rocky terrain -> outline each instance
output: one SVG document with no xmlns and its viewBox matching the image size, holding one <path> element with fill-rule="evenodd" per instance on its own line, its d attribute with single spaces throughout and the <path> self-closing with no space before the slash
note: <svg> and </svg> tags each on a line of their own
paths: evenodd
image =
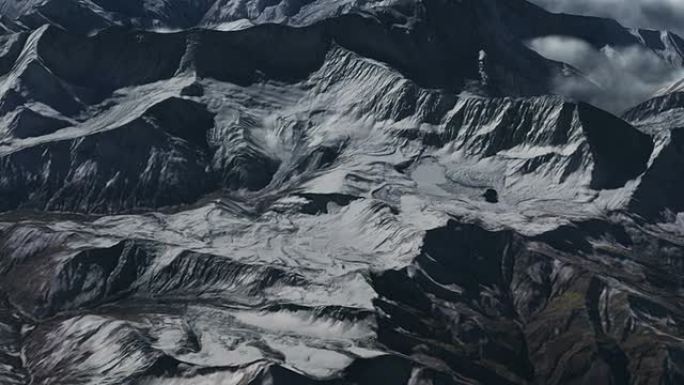
<svg viewBox="0 0 684 385">
<path fill-rule="evenodd" d="M 0 0 L 0 385 L 284 385 L 617 384 L 672 385 L 684 383 L 684 85 L 678 80 L 622 113 L 606 112 L 574 93 L 560 94 L 554 85 L 559 78 L 600 94 L 603 86 L 574 66 L 545 57 L 530 47 L 531 38 L 566 35 L 595 47 L 638 47 L 675 69 L 683 69 L 684 40 L 671 32 L 628 29 L 609 19 L 554 14 L 521 0 Z"/>
</svg>

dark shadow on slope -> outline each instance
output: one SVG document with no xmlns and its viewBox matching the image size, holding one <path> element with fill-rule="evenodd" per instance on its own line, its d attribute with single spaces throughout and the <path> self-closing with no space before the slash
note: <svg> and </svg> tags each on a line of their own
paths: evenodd
<svg viewBox="0 0 684 385">
<path fill-rule="evenodd" d="M 67 32 L 51 26 L 45 31 L 38 45 L 38 52 L 42 61 L 57 76 L 73 85 L 91 89 L 96 96 L 95 101 L 109 95 L 112 91 L 122 87 L 148 83 L 172 77 L 178 68 L 186 49 L 185 33 L 163 34 L 145 32 L 139 32 L 117 28 L 110 28 L 90 37 Z"/>
<path fill-rule="evenodd" d="M 592 189 L 609 189 L 622 187 L 628 181 L 637 177 L 645 171 L 654 147 L 652 138 L 645 134 L 640 132 L 624 121 L 608 113 L 581 102 L 578 106 L 579 117 L 585 133 L 589 142 L 595 163 L 591 185 Z"/>
<path fill-rule="evenodd" d="M 214 125 L 214 114 L 208 111 L 205 105 L 186 99 L 173 97 L 156 104 L 146 111 L 145 116 L 153 120 L 154 125 L 174 136 L 185 140 L 189 143 L 206 150 L 209 146 L 207 139 L 208 132 Z"/>
<path fill-rule="evenodd" d="M 684 128 L 676 128 L 671 130 L 669 139 L 655 159 L 652 165 L 642 178 L 641 182 L 633 196 L 629 207 L 646 218 L 662 218 L 669 210 L 669 214 L 684 212 Z"/>
<path fill-rule="evenodd" d="M 525 338 L 516 322 L 517 315 L 509 289 L 515 254 L 520 252 L 520 241 L 511 231 L 491 232 L 474 225 L 461 225 L 451 221 L 447 225 L 427 232 L 421 253 L 412 267 L 399 271 L 389 271 L 373 276 L 373 286 L 382 297 L 375 303 L 389 319 L 380 318 L 379 338 L 387 346 L 405 354 L 420 352 L 443 360 L 454 371 L 466 377 L 488 384 L 503 384 L 516 383 L 510 378 L 533 379 L 535 369 L 528 359 Z"/>
<path fill-rule="evenodd" d="M 291 82 L 301 80 L 321 66 L 325 58 L 330 42 L 325 36 L 321 26 L 304 27 L 299 29 L 273 24 L 268 24 L 234 32 L 225 32 L 205 31 L 201 33 L 195 55 L 195 65 L 199 76 L 212 78 L 245 86 L 255 82 L 270 79 Z"/>
<path fill-rule="evenodd" d="M 28 33 L 15 33 L 17 34 L 0 35 L 0 76 L 7 74 L 12 68 L 21 51 L 28 36 Z"/>
<path fill-rule="evenodd" d="M 29 108 L 20 108 L 10 123 L 8 128 L 11 135 L 17 138 L 22 138 L 37 137 L 49 134 L 54 132 L 69 125 L 69 122 L 56 118 L 45 116 Z"/>
</svg>

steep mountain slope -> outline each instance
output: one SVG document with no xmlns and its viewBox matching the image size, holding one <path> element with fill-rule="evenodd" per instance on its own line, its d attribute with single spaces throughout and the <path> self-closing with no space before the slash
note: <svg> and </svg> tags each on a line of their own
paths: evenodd
<svg viewBox="0 0 684 385">
<path fill-rule="evenodd" d="M 645 215 L 655 215 L 665 212 L 668 216 L 673 217 L 684 210 L 684 202 L 680 193 L 682 186 L 682 173 L 684 162 L 684 130 L 684 96 L 678 81 L 659 95 L 626 112 L 624 118 L 639 127 L 642 131 L 652 133 L 656 147 L 652 159 L 652 163 L 633 199 L 633 206 L 635 210 Z"/>
<path fill-rule="evenodd" d="M 609 20 L 550 14 L 524 1 L 204 1 L 0 0 L 3 31 L 0 40 L 0 383 L 41 385 L 364 384 L 678 384 L 684 382 L 684 303 L 682 299 L 684 252 L 682 177 L 681 97 L 677 84 L 619 118 L 585 103 L 550 95 L 550 82 L 559 75 L 589 82 L 568 66 L 545 59 L 525 46 L 532 37 L 561 34 L 584 38 L 597 47 L 640 45 L 681 66 L 681 40 L 672 34 L 627 30 Z"/>
</svg>

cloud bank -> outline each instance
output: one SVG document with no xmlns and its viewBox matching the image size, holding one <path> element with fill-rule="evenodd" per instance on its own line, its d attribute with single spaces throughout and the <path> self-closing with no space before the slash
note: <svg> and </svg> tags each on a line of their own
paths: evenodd
<svg viewBox="0 0 684 385">
<path fill-rule="evenodd" d="M 553 12 L 558 12 L 605 17 L 614 19 L 626 26 L 654 29 L 664 29 L 676 32 L 684 36 L 684 0 L 529 0 Z"/>
<path fill-rule="evenodd" d="M 546 58 L 569 64 L 582 72 L 590 82 L 581 81 L 574 77 L 558 77 L 554 83 L 556 93 L 587 102 L 617 114 L 650 98 L 661 89 L 684 77 L 684 70 L 668 63 L 651 51 L 639 46 L 616 48 L 607 46 L 598 51 L 588 43 L 576 38 L 557 36 L 548 36 L 534 39 L 528 42 L 528 46 Z"/>
</svg>

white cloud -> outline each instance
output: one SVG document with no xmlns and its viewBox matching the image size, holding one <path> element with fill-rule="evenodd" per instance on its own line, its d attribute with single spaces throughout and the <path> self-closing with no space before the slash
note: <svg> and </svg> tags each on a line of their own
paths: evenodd
<svg viewBox="0 0 684 385">
<path fill-rule="evenodd" d="M 684 35 L 684 0 L 529 0 L 553 12 L 562 12 L 566 13 L 607 17 L 615 19 L 627 26 L 655 29 L 666 29 Z"/>
<path fill-rule="evenodd" d="M 543 56 L 553 60 L 566 63 L 581 71 L 592 82 L 580 81 L 575 77 L 558 77 L 555 81 L 555 90 L 560 94 L 583 100 L 614 113 L 618 113 L 648 99 L 661 89 L 684 77 L 684 70 L 668 63 L 651 51 L 640 46 L 624 47 L 618 48 L 607 46 L 598 51 L 587 42 L 571 37 L 549 36 L 534 39 L 528 42 L 528 46 Z"/>
</svg>

